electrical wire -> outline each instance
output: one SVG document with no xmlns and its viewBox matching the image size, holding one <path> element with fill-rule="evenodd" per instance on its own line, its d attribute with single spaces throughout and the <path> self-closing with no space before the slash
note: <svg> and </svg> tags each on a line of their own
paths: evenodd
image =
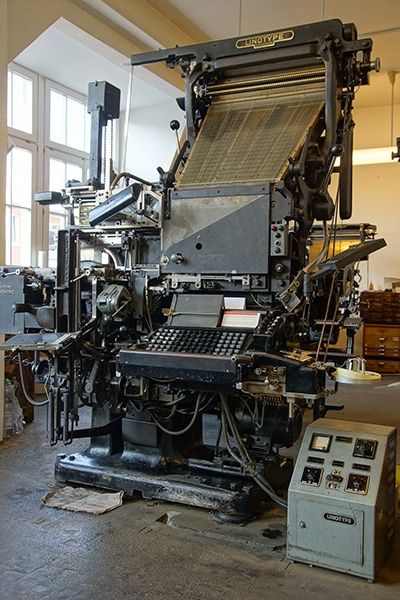
<svg viewBox="0 0 400 600">
<path fill-rule="evenodd" d="M 226 425 L 225 418 L 223 415 L 222 419 L 223 429 L 226 447 L 229 453 L 235 461 L 239 463 L 242 468 L 250 474 L 250 475 L 264 492 L 276 503 L 280 506 L 285 509 L 287 508 L 287 502 L 277 495 L 266 479 L 259 474 L 254 464 L 250 460 L 250 462 L 241 457 L 237 456 L 230 445 Z"/>
<path fill-rule="evenodd" d="M 332 321 L 326 345 L 325 350 L 323 361 L 324 362 L 326 362 L 332 335 L 338 310 L 339 306 L 339 300 L 336 304 L 332 319 Z"/>
<path fill-rule="evenodd" d="M 25 378 L 23 370 L 23 363 L 22 358 L 19 352 L 19 359 L 18 363 L 19 367 L 20 379 L 21 386 L 24 396 L 29 403 L 34 406 L 38 407 L 47 405 L 49 402 L 49 397 L 46 391 L 46 400 L 42 401 L 37 401 L 32 398 L 28 392 L 25 385 Z"/>
<path fill-rule="evenodd" d="M 112 182 L 110 186 L 110 192 L 114 189 L 122 178 L 128 179 L 132 179 L 141 183 L 145 185 L 149 185 L 150 187 L 151 183 L 150 182 L 130 173 L 125 171 L 123 171 L 116 176 Z"/>
<path fill-rule="evenodd" d="M 332 277 L 331 285 L 328 300 L 326 307 L 325 313 L 320 336 L 318 344 L 317 349 L 315 360 L 318 361 L 319 355 L 321 348 L 326 327 L 328 318 L 329 310 L 332 298 L 334 288 L 337 278 L 337 272 Z"/>
<path fill-rule="evenodd" d="M 221 411 L 222 424 L 222 428 L 224 435 L 226 446 L 229 453 L 235 461 L 239 463 L 245 471 L 247 471 L 263 491 L 278 505 L 285 509 L 287 508 L 287 503 L 284 499 L 277 495 L 275 491 L 269 483 L 258 471 L 254 463 L 248 453 L 242 441 L 234 419 L 228 407 L 225 395 L 220 394 L 222 413 Z M 236 443 L 240 456 L 236 454 L 230 444 L 227 429 L 227 421 L 228 423 L 231 433 Z"/>
<path fill-rule="evenodd" d="M 222 424 L 222 418 L 221 418 L 217 436 L 215 444 L 214 451 L 215 456 L 218 456 L 219 454 L 219 450 L 222 432 L 223 425 Z"/>
<path fill-rule="evenodd" d="M 200 403 L 203 396 L 199 393 L 196 403 L 195 409 L 192 417 L 188 424 L 184 428 L 180 430 L 175 431 L 169 430 L 160 423 L 152 411 L 149 411 L 154 421 L 159 428 L 165 433 L 172 436 L 177 436 L 182 435 L 188 432 L 193 426 L 197 418 L 199 413 Z"/>
<path fill-rule="evenodd" d="M 268 310 L 272 307 L 270 306 L 264 305 L 258 301 L 253 293 L 250 294 L 250 295 L 255 304 L 264 309 Z"/>
</svg>

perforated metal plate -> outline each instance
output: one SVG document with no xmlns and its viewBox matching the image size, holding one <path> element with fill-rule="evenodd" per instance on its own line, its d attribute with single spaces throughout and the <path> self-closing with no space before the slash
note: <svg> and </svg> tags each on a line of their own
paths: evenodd
<svg viewBox="0 0 400 600">
<path fill-rule="evenodd" d="M 321 97 L 313 98 L 262 99 L 241 101 L 232 100 L 214 104 L 210 107 L 178 184 L 178 188 L 209 187 L 232 184 L 257 184 L 281 178 L 288 165 L 288 158 L 294 155 L 303 141 L 309 126 L 316 120 L 323 103 Z"/>
</svg>

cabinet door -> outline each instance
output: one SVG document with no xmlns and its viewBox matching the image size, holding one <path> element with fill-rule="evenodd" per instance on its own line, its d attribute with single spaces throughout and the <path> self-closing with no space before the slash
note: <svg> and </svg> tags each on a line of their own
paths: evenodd
<svg viewBox="0 0 400 600">
<path fill-rule="evenodd" d="M 364 511 L 332 503 L 298 497 L 296 501 L 295 510 L 291 511 L 288 527 L 288 556 L 338 569 L 348 571 L 356 566 L 362 566 L 364 562 Z"/>
</svg>

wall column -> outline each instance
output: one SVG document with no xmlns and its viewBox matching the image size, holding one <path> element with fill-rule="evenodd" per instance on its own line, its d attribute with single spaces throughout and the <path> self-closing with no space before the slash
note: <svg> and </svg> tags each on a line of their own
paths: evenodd
<svg viewBox="0 0 400 600">
<path fill-rule="evenodd" d="M 8 141 L 7 130 L 7 70 L 8 62 L 7 58 L 8 54 L 7 37 L 8 30 L 7 25 L 7 0 L 0 0 L 0 233 L 0 265 L 5 264 L 5 206 L 6 184 L 6 162 Z M 0 443 L 3 439 L 4 431 L 4 353 L 0 353 Z M 0 336 L 0 341 L 3 341 L 4 336 Z"/>
</svg>

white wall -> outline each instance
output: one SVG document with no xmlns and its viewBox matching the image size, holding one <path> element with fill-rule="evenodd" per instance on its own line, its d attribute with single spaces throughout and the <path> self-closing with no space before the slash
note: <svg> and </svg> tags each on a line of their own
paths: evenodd
<svg viewBox="0 0 400 600">
<path fill-rule="evenodd" d="M 164 170 L 168 169 L 177 149 L 175 133 L 170 129 L 169 124 L 172 119 L 177 119 L 181 124 L 181 133 L 185 127 L 184 113 L 178 106 L 174 98 L 164 103 L 144 108 L 135 108 L 131 111 L 126 166 L 128 171 L 151 181 L 158 180 L 157 166 L 161 166 Z M 121 120 L 121 139 L 123 129 L 124 115 Z"/>
<path fill-rule="evenodd" d="M 384 277 L 400 277 L 400 163 L 396 162 L 392 164 L 368 165 L 354 167 L 354 200 L 352 221 L 360 223 L 367 222 L 377 225 L 378 231 L 377 237 L 384 237 L 387 243 L 387 247 L 371 255 L 369 261 L 369 280 L 372 284 L 374 289 L 384 289 Z"/>
<path fill-rule="evenodd" d="M 378 237 L 384 237 L 388 243 L 387 247 L 371 255 L 369 262 L 369 280 L 373 285 L 374 289 L 383 289 L 383 277 L 400 277 L 400 163 L 396 161 L 389 164 L 355 166 L 353 177 L 353 214 L 351 222 L 358 223 L 368 222 L 378 226 Z M 360 108 L 354 111 L 355 131 L 355 148 L 365 148 L 390 146 L 390 106 Z M 395 105 L 394 136 L 400 136 L 400 105 Z M 369 282 L 364 281 L 362 287 L 366 288 Z"/>
<path fill-rule="evenodd" d="M 355 122 L 354 137 L 354 142 L 355 148 L 383 147 L 391 145 L 390 134 L 391 108 L 388 104 L 384 106 L 379 106 L 359 108 L 355 108 L 353 112 L 353 117 Z M 394 105 L 394 136 L 400 136 L 400 104 Z M 357 105 L 357 100 L 354 104 Z"/>
</svg>

